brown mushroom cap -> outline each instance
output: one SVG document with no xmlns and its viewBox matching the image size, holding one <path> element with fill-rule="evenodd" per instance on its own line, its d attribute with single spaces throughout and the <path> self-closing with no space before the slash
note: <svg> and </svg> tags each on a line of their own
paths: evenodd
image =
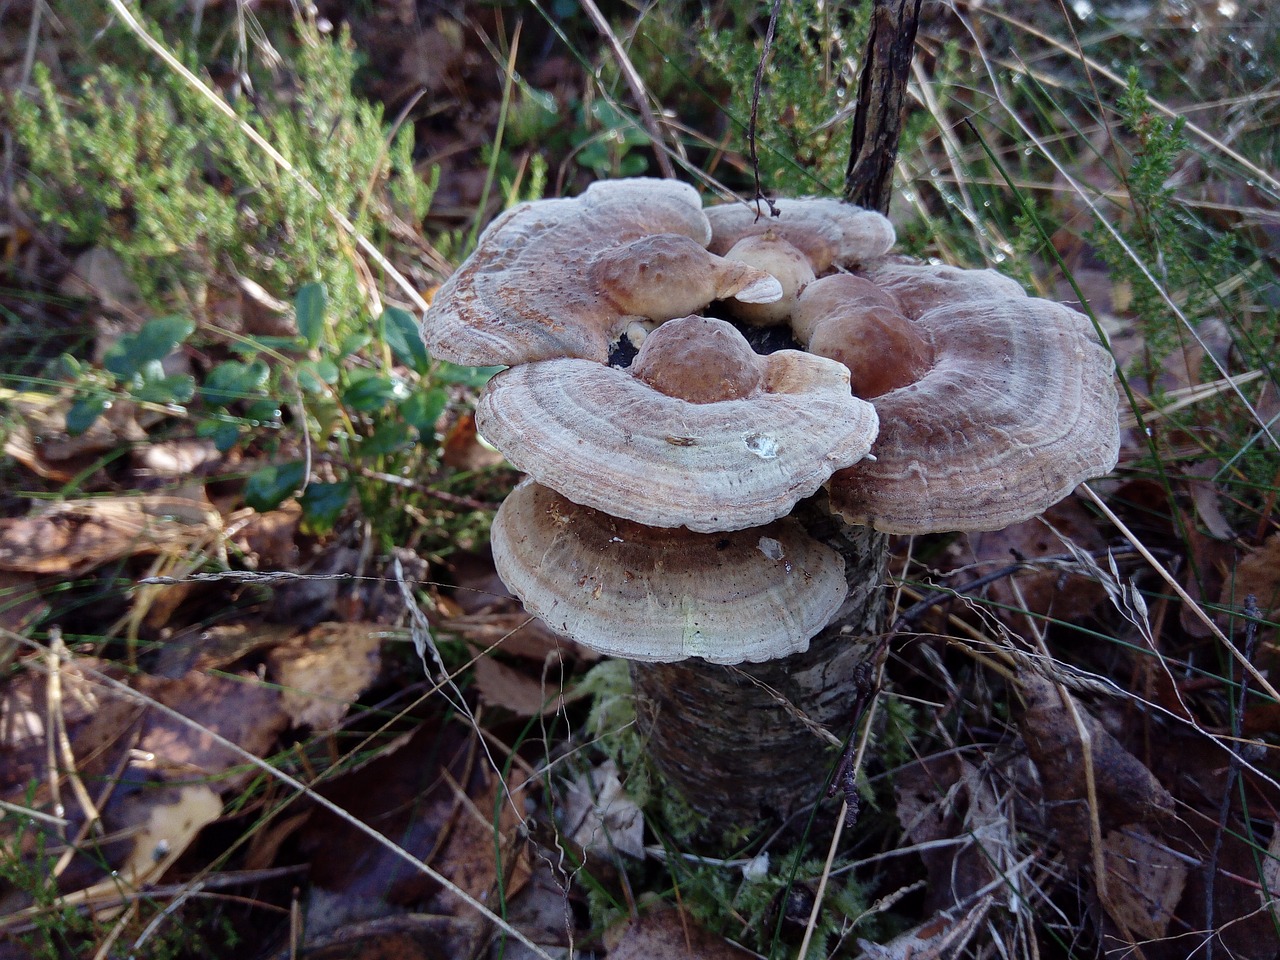
<svg viewBox="0 0 1280 960">
<path fill-rule="evenodd" d="M 802 251 L 817 276 L 823 274 L 834 264 L 847 268 L 882 256 L 893 246 L 895 235 L 890 221 L 879 213 L 850 205 L 834 198 L 777 199 L 774 203 L 780 214 L 773 218 L 767 210 L 758 217 L 755 204 L 733 203 L 707 207 L 705 212 L 713 230 L 709 250 L 722 256 L 743 238 L 772 231 Z"/>
<path fill-rule="evenodd" d="M 548 488 L 526 480 L 507 497 L 494 519 L 491 533 L 495 566 L 504 583 L 553 629 L 601 653 L 637 660 L 669 662 L 697 656 L 721 664 L 764 661 L 802 651 L 839 608 L 847 592 L 843 561 L 836 552 L 812 539 L 795 520 L 784 519 L 756 528 L 726 533 L 700 534 L 681 529 L 653 529 L 573 503 Z"/>
<path fill-rule="evenodd" d="M 815 273 L 808 260 L 800 250 L 771 231 L 745 237 L 734 245 L 725 255 L 726 260 L 742 263 L 768 273 L 779 282 L 783 293 L 779 299 L 766 303 L 755 303 L 744 300 L 740 294 L 729 300 L 728 307 L 735 317 L 749 324 L 770 325 L 783 323 L 792 315 L 799 293 L 815 279 Z"/>
<path fill-rule="evenodd" d="M 847 274 L 835 274 L 812 282 L 801 295 L 793 316 L 792 326 L 798 337 L 803 330 L 803 340 L 809 352 L 838 361 L 850 370 L 852 391 L 857 396 L 869 400 L 921 379 L 932 363 L 933 351 L 917 327 L 900 313 L 893 297 L 863 278 Z"/>
<path fill-rule="evenodd" d="M 797 501 L 814 493 L 833 472 L 866 456 L 877 429 L 874 408 L 850 394 L 847 370 L 839 363 L 793 350 L 756 356 L 736 330 L 723 321 L 692 317 L 669 322 L 648 335 L 631 371 L 571 357 L 512 367 L 491 380 L 477 406 L 477 424 L 483 435 L 520 469 L 574 501 L 653 527 L 683 526 L 701 532 L 739 529 L 762 524 L 788 513 Z M 674 362 L 661 376 L 665 355 Z"/>
<path fill-rule="evenodd" d="M 1014 299 L 969 301 L 928 310 L 914 322 L 934 351 L 933 367 L 919 380 L 874 400 L 882 425 L 874 449 L 875 458 L 836 473 L 829 484 L 832 507 L 847 520 L 892 533 L 993 530 L 1030 518 L 1068 495 L 1082 481 L 1108 472 L 1115 464 L 1119 448 L 1118 404 L 1111 355 L 1098 343 L 1088 318 L 1058 303 L 1024 297 Z"/>
<path fill-rule="evenodd" d="M 578 198 L 544 200 L 521 204 L 501 216 L 484 231 L 473 254 L 438 291 L 423 323 L 423 337 L 430 354 L 456 363 L 474 365 L 515 364 L 567 355 L 605 361 L 611 345 L 637 317 L 659 321 L 688 314 L 715 299 L 736 295 L 763 302 L 781 295 L 780 287 L 767 274 L 710 254 L 705 248 L 711 232 L 694 188 L 671 180 L 639 179 L 598 182 Z"/>
<path fill-rule="evenodd" d="M 958 302 L 976 300 L 1025 298 L 1027 294 L 1016 281 L 992 269 L 970 270 L 949 265 L 902 261 L 898 259 L 887 258 L 882 261 L 865 265 L 862 272 L 882 290 L 894 296 L 907 317 L 914 318 L 936 307 Z"/>
</svg>

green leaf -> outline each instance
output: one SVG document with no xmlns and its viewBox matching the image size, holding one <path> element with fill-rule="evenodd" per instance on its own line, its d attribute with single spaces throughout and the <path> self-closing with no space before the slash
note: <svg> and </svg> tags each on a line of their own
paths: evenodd
<svg viewBox="0 0 1280 960">
<path fill-rule="evenodd" d="M 353 487 L 351 479 L 333 483 L 313 483 L 308 486 L 300 500 L 303 513 L 303 525 L 307 532 L 319 534 L 332 530 L 350 497 Z"/>
<path fill-rule="evenodd" d="M 166 377 L 153 378 L 154 371 L 149 366 L 139 385 L 129 387 L 131 396 L 140 401 L 156 403 L 170 403 L 183 404 L 189 401 L 195 393 L 196 385 L 194 377 L 185 374 Z"/>
<path fill-rule="evenodd" d="M 232 421 L 208 419 L 197 423 L 196 432 L 197 437 L 212 439 L 217 450 L 224 453 L 233 448 L 239 439 L 241 431 L 239 425 Z"/>
<path fill-rule="evenodd" d="M 244 416 L 255 425 L 278 423 L 282 413 L 276 400 L 272 398 L 268 398 L 255 401 L 246 408 Z"/>
<path fill-rule="evenodd" d="M 295 300 L 295 311 L 297 326 L 308 347 L 315 348 L 319 343 L 323 334 L 327 300 L 327 292 L 323 283 L 307 283 L 299 288 Z"/>
<path fill-rule="evenodd" d="M 370 333 L 361 331 L 351 334 L 344 338 L 339 347 L 337 353 L 337 359 L 342 359 L 347 357 L 356 352 L 368 344 L 372 339 Z"/>
<path fill-rule="evenodd" d="M 171 316 L 148 321 L 138 333 L 124 334 L 103 356 L 103 367 L 121 380 L 127 380 L 139 374 L 148 364 L 158 362 L 168 355 L 194 331 L 194 324 L 185 317 Z"/>
<path fill-rule="evenodd" d="M 412 315 L 402 309 L 388 306 L 382 313 L 385 340 L 398 360 L 420 374 L 425 374 L 429 366 L 429 358 L 419 332 L 418 324 Z"/>
<path fill-rule="evenodd" d="M 430 438 L 436 424 L 448 404 L 448 393 L 442 388 L 414 391 L 400 406 L 400 412 L 405 421 L 415 428 L 424 439 Z"/>
<path fill-rule="evenodd" d="M 410 443 L 410 426 L 401 420 L 393 420 L 382 424 L 374 431 L 373 435 L 363 442 L 358 449 L 359 456 L 363 458 L 374 458 L 390 454 Z"/>
<path fill-rule="evenodd" d="M 343 402 L 351 410 L 361 412 L 374 412 L 382 409 L 393 400 L 406 396 L 407 389 L 401 381 L 365 370 L 352 371 L 350 381 L 342 393 Z"/>
<path fill-rule="evenodd" d="M 274 509 L 301 486 L 305 476 L 305 463 L 300 461 L 265 467 L 248 478 L 244 491 L 244 498 L 246 505 L 261 513 Z"/>
<path fill-rule="evenodd" d="M 249 363 L 232 360 L 224 362 L 211 370 L 202 387 L 202 394 L 205 402 L 213 406 L 225 407 L 238 400 L 257 398 L 270 377 L 270 369 L 264 360 L 256 359 Z"/>
<path fill-rule="evenodd" d="M 337 381 L 339 374 L 338 366 L 327 358 L 322 358 L 315 361 L 304 361 L 298 365 L 296 376 L 298 383 L 305 392 L 313 394 L 319 394 L 324 392 L 326 385 L 331 385 Z"/>
<path fill-rule="evenodd" d="M 465 367 L 443 362 L 438 367 L 435 373 L 435 378 L 441 382 L 459 384 L 471 387 L 480 387 L 486 384 L 490 379 L 505 367 L 499 366 Z"/>
<path fill-rule="evenodd" d="M 100 396 L 89 396 L 76 399 L 66 413 L 65 422 L 67 433 L 73 437 L 79 436 L 89 429 L 109 405 L 108 399 Z"/>
</svg>

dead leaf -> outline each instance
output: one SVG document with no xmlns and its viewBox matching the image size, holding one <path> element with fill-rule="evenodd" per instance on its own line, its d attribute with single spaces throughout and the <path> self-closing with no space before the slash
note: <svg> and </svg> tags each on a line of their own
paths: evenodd
<svg viewBox="0 0 1280 960">
<path fill-rule="evenodd" d="M 460 955 L 452 951 L 457 940 L 449 935 L 453 918 L 420 915 L 389 916 L 343 924 L 324 936 L 317 936 L 309 930 L 306 945 L 296 956 L 302 960 L 439 960 Z"/>
<path fill-rule="evenodd" d="M 644 818 L 639 806 L 625 793 L 615 761 L 610 759 L 591 770 L 589 774 L 573 781 L 567 786 L 562 817 L 565 831 L 583 850 L 612 858 L 617 851 L 642 860 L 644 856 Z"/>
<path fill-rule="evenodd" d="M 0 571 L 0 628 L 11 634 L 25 635 L 27 629 L 46 614 L 50 608 L 37 589 L 39 582 L 35 576 L 5 571 Z"/>
<path fill-rule="evenodd" d="M 234 531 L 233 542 L 251 570 L 294 570 L 298 563 L 297 532 L 302 513 L 300 504 L 290 499 L 276 510 L 260 514 L 247 508 L 228 518 L 227 528 Z"/>
<path fill-rule="evenodd" d="M 217 512 L 204 501 L 157 495 L 135 496 L 115 496 L 65 501 L 53 504 L 28 517 L 0 519 L 0 569 L 33 573 L 56 573 L 76 576 L 109 562 L 142 553 L 182 554 L 196 547 L 217 544 L 222 523 Z"/>
<path fill-rule="evenodd" d="M 1232 540 L 1236 536 L 1222 509 L 1222 495 L 1211 479 L 1221 470 L 1221 464 L 1212 460 L 1206 460 L 1189 465 L 1182 471 L 1199 518 L 1212 537 L 1219 540 Z"/>
<path fill-rule="evenodd" d="M 295 726 L 307 726 L 316 731 L 327 731 L 335 728 L 356 700 L 372 683 L 377 676 L 381 663 L 382 628 L 374 624 L 348 623 L 323 623 L 301 635 L 287 645 L 276 647 L 267 657 L 273 678 L 282 688 L 282 708 Z"/>
<path fill-rule="evenodd" d="M 993 902 L 993 898 L 988 896 L 958 912 L 955 916 L 948 913 L 939 914 L 885 944 L 874 944 L 861 938 L 857 942 L 861 951 L 858 960 L 950 960 L 963 955 L 965 947 L 985 918 Z"/>
<path fill-rule="evenodd" d="M 559 672 L 553 668 L 543 680 L 531 675 L 524 671 L 515 669 L 488 656 L 481 656 L 474 664 L 476 687 L 484 703 L 508 710 L 523 718 L 553 713 L 562 708 L 564 701 Z"/>
<path fill-rule="evenodd" d="M 167 637 L 152 672 L 156 676 L 178 679 L 194 669 L 205 671 L 226 668 L 247 657 L 280 645 L 298 635 L 298 629 L 291 625 L 263 623 L 257 620 L 242 620 L 235 622 L 210 625 L 197 625 Z"/>
<path fill-rule="evenodd" d="M 133 838 L 133 848 L 126 861 L 118 871 L 119 876 L 137 886 L 159 879 L 186 849 L 203 827 L 215 821 L 222 814 L 222 802 L 208 785 L 201 783 L 186 783 L 163 790 L 149 790 L 142 795 L 146 797 L 145 814 Z"/>
<path fill-rule="evenodd" d="M 254 756 L 265 756 L 289 724 L 281 706 L 281 692 L 262 683 L 255 675 L 219 676 L 193 671 L 176 680 L 140 675 L 135 682 L 139 691 L 176 710 L 196 725 L 186 724 L 154 709 L 147 714 L 138 749 L 151 754 L 154 767 L 161 772 L 170 772 L 175 776 L 216 777 L 212 785 L 222 793 L 232 792 L 258 773 L 254 768 L 246 768 L 244 757 L 213 739 L 214 733 Z"/>
<path fill-rule="evenodd" d="M 85 671 L 96 670 L 115 673 L 106 663 L 90 658 L 60 664 L 57 704 L 79 775 L 91 780 L 103 777 L 118 766 L 120 754 L 129 745 L 126 736 L 143 709 L 106 690 Z M 48 768 L 51 706 L 49 677 L 42 671 L 32 668 L 8 678 L 0 689 L 0 794 L 15 800 L 31 782 L 43 783 L 37 801 L 44 799 L 48 780 Z"/>
<path fill-rule="evenodd" d="M 104 247 L 93 247 L 76 256 L 71 269 L 59 284 L 59 292 L 65 296 L 96 300 L 106 309 L 114 313 L 133 312 L 142 306 L 143 300 L 137 285 L 129 275 L 121 258 L 114 252 Z"/>
<path fill-rule="evenodd" d="M 1224 583 L 1219 600 L 1221 605 L 1239 610 L 1243 607 L 1246 596 L 1254 596 L 1263 618 L 1274 621 L 1280 616 L 1280 533 L 1273 534 L 1260 546 L 1252 548 L 1228 575 Z"/>
<path fill-rule="evenodd" d="M 442 461 L 445 466 L 456 471 L 474 472 L 499 466 L 506 462 L 503 455 L 482 441 L 478 432 L 473 414 L 465 413 L 459 417 L 446 434 L 442 450 Z"/>
<path fill-rule="evenodd" d="M 224 457 L 212 441 L 191 438 L 143 444 L 133 448 L 132 459 L 135 470 L 140 477 L 148 478 L 187 479 L 196 477 L 203 468 L 223 462 Z"/>
<path fill-rule="evenodd" d="M 1103 862 L 1109 876 L 1103 905 L 1109 915 L 1122 929 L 1143 940 L 1154 940 L 1164 937 L 1186 886 L 1189 869 L 1185 859 L 1177 855 L 1142 825 L 1134 825 L 1111 832 L 1104 837 Z"/>
<path fill-rule="evenodd" d="M 627 922 L 621 933 L 606 934 L 609 960 L 746 960 L 754 955 L 695 924 L 695 922 L 674 909 L 661 908 Z"/>
<path fill-rule="evenodd" d="M 1262 867 L 1262 876 L 1264 887 L 1262 893 L 1265 906 L 1269 909 L 1276 921 L 1280 922 L 1280 823 L 1275 823 L 1272 828 L 1272 837 Z"/>
<path fill-rule="evenodd" d="M 1172 813 L 1174 800 L 1148 768 L 1121 745 L 1094 716 L 1073 698 L 1074 710 L 1068 710 L 1064 699 L 1070 696 L 1046 680 L 1026 674 L 1020 678 L 1027 706 L 1019 718 L 1019 726 L 1030 756 L 1037 767 L 1049 816 L 1062 847 L 1075 864 L 1087 862 L 1091 854 L 1089 805 L 1096 802 L 1103 833 L 1121 825 L 1161 820 Z M 1075 719 L 1078 715 L 1089 737 L 1094 793 L 1089 792 L 1084 761 L 1084 745 Z"/>
<path fill-rule="evenodd" d="M 929 914 L 940 913 L 968 900 L 994 880 L 1005 867 L 1016 859 L 1016 848 L 1009 821 L 991 784 L 973 765 L 953 754 L 943 754 L 907 765 L 895 774 L 894 787 L 898 818 L 911 841 L 919 846 L 929 879 L 924 910 Z M 957 841 L 939 845 L 938 841 Z"/>
<path fill-rule="evenodd" d="M 115 401 L 84 433 L 74 436 L 67 434 L 65 417 L 72 403 L 72 393 L 68 390 L 60 394 L 17 393 L 0 391 L 0 399 L 5 399 L 22 418 L 5 438 L 4 452 L 37 475 L 61 483 L 69 483 L 92 470 L 102 453 L 141 443 L 147 439 L 146 431 L 140 423 L 137 404 L 124 400 Z"/>
<path fill-rule="evenodd" d="M 1097 529 L 1097 523 L 1077 499 L 1068 499 L 1047 510 L 1042 516 L 992 532 L 970 534 L 967 539 L 972 553 L 961 558 L 963 563 L 983 562 L 983 573 L 1021 557 L 1030 560 L 1065 554 L 1064 538 L 1083 551 L 1105 548 L 1106 542 Z M 995 614 L 1019 629 L 1026 627 L 1024 610 L 1065 620 L 1079 620 L 1091 614 L 1106 597 L 1105 591 L 1089 577 L 1070 573 L 1056 566 L 1039 566 L 1033 569 L 1016 571 L 1009 579 L 999 580 L 989 585 L 988 596 L 995 603 Z M 961 549 L 962 540 L 955 549 Z"/>
</svg>

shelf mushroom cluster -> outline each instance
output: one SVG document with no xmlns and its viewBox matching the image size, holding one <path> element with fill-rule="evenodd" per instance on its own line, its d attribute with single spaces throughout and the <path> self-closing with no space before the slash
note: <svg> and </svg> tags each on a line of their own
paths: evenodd
<svg viewBox="0 0 1280 960">
<path fill-rule="evenodd" d="M 893 229 L 881 215 L 825 199 L 779 200 L 780 217 L 763 219 L 741 203 L 702 208 L 695 190 L 673 181 L 621 180 L 594 184 L 582 197 L 523 203 L 486 229 L 474 254 L 439 291 L 423 325 L 432 355 L 462 364 L 507 365 L 488 385 L 476 409 L 480 432 L 529 477 L 506 501 L 494 521 L 492 539 L 497 571 L 528 608 L 562 633 L 601 652 L 649 662 L 700 657 L 717 664 L 768 660 L 803 650 L 839 608 L 847 591 L 842 558 L 786 515 L 825 484 L 832 508 L 849 521 L 896 533 L 995 529 L 1036 514 L 1114 464 L 1119 445 L 1112 363 L 1084 316 L 1060 305 L 1028 297 L 1016 283 L 992 271 L 962 271 L 892 257 Z M 733 323 L 698 315 L 713 305 L 741 325 L 787 325 L 801 349 L 757 355 Z M 640 347 L 629 367 L 608 364 L 623 340 Z"/>
</svg>

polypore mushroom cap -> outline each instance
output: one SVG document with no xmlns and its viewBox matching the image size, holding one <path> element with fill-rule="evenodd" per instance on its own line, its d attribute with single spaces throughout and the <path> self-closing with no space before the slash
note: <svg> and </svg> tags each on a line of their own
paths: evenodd
<svg viewBox="0 0 1280 960">
<path fill-rule="evenodd" d="M 905 316 L 914 318 L 936 307 L 952 303 L 975 300 L 1024 298 L 1028 295 L 1016 281 L 992 269 L 971 270 L 944 264 L 932 264 L 888 258 L 880 262 L 864 265 L 863 272 L 873 283 L 896 298 Z"/>
<path fill-rule="evenodd" d="M 1026 298 L 962 302 L 929 310 L 914 321 L 934 352 L 933 366 L 917 381 L 874 400 L 882 426 L 874 449 L 875 459 L 838 472 L 829 483 L 832 507 L 847 520 L 892 533 L 993 530 L 1030 518 L 1068 495 L 1081 481 L 1106 473 L 1115 465 L 1119 448 L 1118 399 L 1112 379 L 1113 362 L 1085 316 L 1055 302 Z"/>
<path fill-rule="evenodd" d="M 807 288 L 799 299 L 793 318 L 793 330 L 805 332 L 803 341 L 810 352 L 843 363 L 850 371 L 853 394 L 869 400 L 916 381 L 929 369 L 933 358 L 932 349 L 916 326 L 900 313 L 893 298 L 865 279 L 847 274 L 835 274 L 816 281 Z"/>
<path fill-rule="evenodd" d="M 491 379 L 477 406 L 477 423 L 482 434 L 515 466 L 574 501 L 653 527 L 683 526 L 702 532 L 753 527 L 788 513 L 797 501 L 814 493 L 833 472 L 866 456 L 877 429 L 874 408 L 850 394 L 848 370 L 836 362 L 795 351 L 756 356 L 739 333 L 723 321 L 691 317 L 666 323 L 648 336 L 629 371 L 571 357 L 513 367 Z"/>
<path fill-rule="evenodd" d="M 517 206 L 494 221 L 482 234 L 474 252 L 437 292 L 423 324 L 423 337 L 432 356 L 468 365 L 514 364 L 569 355 L 604 361 L 612 344 L 637 317 L 660 321 L 684 315 L 716 299 L 736 295 L 759 301 L 779 298 L 782 289 L 766 273 L 711 255 L 705 248 L 711 232 L 695 189 L 672 180 L 639 179 L 598 182 L 578 198 L 541 200 Z"/>
<path fill-rule="evenodd" d="M 725 255 L 726 260 L 742 263 L 768 273 L 780 283 L 782 293 L 779 299 L 767 303 L 749 302 L 740 294 L 729 300 L 728 307 L 735 317 L 749 324 L 760 325 L 780 324 L 788 319 L 795 307 L 798 294 L 815 279 L 815 273 L 808 260 L 800 250 L 771 231 L 767 231 L 740 239 Z"/>
<path fill-rule="evenodd" d="M 773 201 L 780 214 L 775 218 L 766 210 L 759 216 L 755 204 L 733 203 L 707 207 L 705 212 L 713 230 L 709 250 L 722 256 L 743 238 L 772 231 L 803 252 L 817 276 L 823 274 L 834 264 L 849 267 L 884 255 L 895 242 L 894 230 L 889 220 L 879 213 L 850 205 L 834 198 L 794 198 Z"/>
<path fill-rule="evenodd" d="M 506 585 L 551 628 L 600 653 L 647 661 L 674 661 L 696 656 L 721 664 L 768 660 L 802 651 L 837 611 L 847 592 L 842 558 L 834 551 L 810 537 L 796 521 L 785 519 L 752 529 L 712 534 L 645 527 L 574 503 L 546 487 L 526 480 L 507 497 L 494 519 L 491 536 L 496 570 Z"/>
</svg>

